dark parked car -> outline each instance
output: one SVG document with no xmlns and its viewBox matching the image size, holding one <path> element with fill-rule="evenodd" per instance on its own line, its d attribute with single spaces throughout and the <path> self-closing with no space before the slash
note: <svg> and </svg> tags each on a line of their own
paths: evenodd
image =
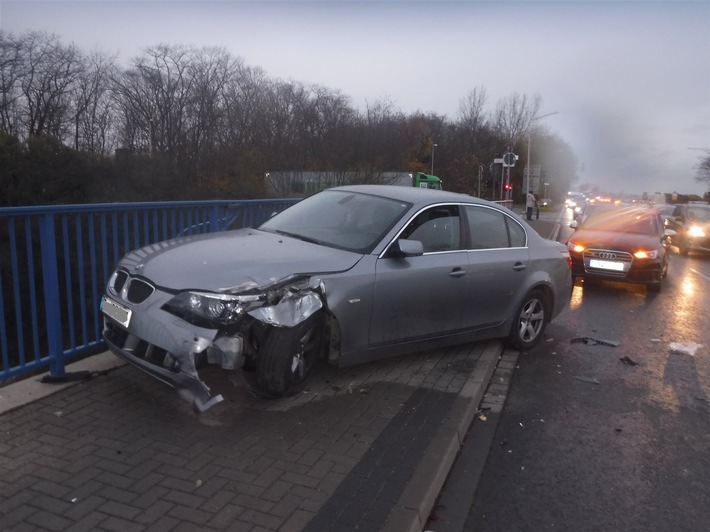
<svg viewBox="0 0 710 532">
<path fill-rule="evenodd" d="M 673 231 L 665 229 L 658 210 L 647 207 L 627 207 L 621 208 L 602 210 L 591 215 L 578 227 L 574 221 L 571 225 L 577 230 L 568 240 L 568 247 L 572 260 L 572 272 L 573 278 L 603 279 L 646 284 L 650 291 L 659 291 L 668 269 L 669 251 L 668 236 L 672 235 Z"/>
<path fill-rule="evenodd" d="M 680 255 L 686 255 L 691 251 L 697 251 L 710 252 L 710 205 L 706 204 L 679 204 L 674 207 L 672 214 L 668 219 L 667 226 L 675 231 L 676 234 L 671 237 L 671 244 L 677 247 Z"/>
<path fill-rule="evenodd" d="M 566 307 L 571 291 L 570 256 L 563 244 L 543 239 L 511 210 L 466 195 L 409 187 L 369 185 L 334 188 L 314 195 L 281 212 L 257 228 L 186 237 L 151 245 L 125 255 L 112 275 L 100 305 L 105 316 L 104 337 L 113 353 L 158 379 L 174 387 L 200 411 L 220 401 L 199 377 L 198 370 L 203 364 L 216 364 L 228 371 L 246 370 L 258 392 L 273 397 L 298 391 L 319 357 L 339 367 L 404 353 L 504 336 L 516 349 L 528 350 L 538 343 L 548 322 Z"/>
</svg>

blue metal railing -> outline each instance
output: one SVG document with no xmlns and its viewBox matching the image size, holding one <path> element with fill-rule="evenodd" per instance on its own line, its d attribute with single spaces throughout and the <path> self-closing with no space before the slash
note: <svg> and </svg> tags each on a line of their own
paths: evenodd
<svg viewBox="0 0 710 532">
<path fill-rule="evenodd" d="M 102 321 L 98 305 L 105 284 L 121 256 L 133 249 L 181 235 L 220 231 L 226 228 L 254 227 L 299 200 L 293 199 L 264 200 L 101 204 L 0 208 L 0 383 L 8 379 L 49 367 L 52 376 L 63 376 L 66 360 L 103 349 L 104 345 L 101 335 Z"/>
</svg>

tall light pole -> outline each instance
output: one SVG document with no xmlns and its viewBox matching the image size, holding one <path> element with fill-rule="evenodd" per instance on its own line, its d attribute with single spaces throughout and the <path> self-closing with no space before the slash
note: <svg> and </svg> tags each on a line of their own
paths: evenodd
<svg viewBox="0 0 710 532">
<path fill-rule="evenodd" d="M 435 148 L 439 145 L 435 143 L 435 144 L 432 145 L 431 167 L 431 175 L 434 175 L 434 156 Z"/>
<path fill-rule="evenodd" d="M 555 111 L 547 114 L 534 117 L 531 119 L 530 124 L 527 135 L 527 159 L 526 184 L 524 193 L 527 194 L 530 190 L 530 181 L 531 161 L 530 156 L 531 134 L 530 130 L 533 121 L 548 117 L 559 113 Z"/>
</svg>

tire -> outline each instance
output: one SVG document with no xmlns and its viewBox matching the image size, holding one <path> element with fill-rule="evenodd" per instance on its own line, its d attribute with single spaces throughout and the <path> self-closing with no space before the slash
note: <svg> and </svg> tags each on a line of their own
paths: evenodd
<svg viewBox="0 0 710 532">
<path fill-rule="evenodd" d="M 652 283 L 647 285 L 647 291 L 653 293 L 658 293 L 661 291 L 661 287 L 662 285 L 660 279 L 658 282 Z"/>
<path fill-rule="evenodd" d="M 508 339 L 509 343 L 515 348 L 521 351 L 531 350 L 541 340 L 548 321 L 548 308 L 545 297 L 542 291 L 538 289 L 535 289 L 526 295 L 516 313 Z"/>
<path fill-rule="evenodd" d="M 256 381 L 263 391 L 274 397 L 279 397 L 296 392 L 309 376 L 321 351 L 324 318 L 321 312 L 318 312 L 294 327 L 273 327 L 267 333 L 259 351 L 256 363 Z"/>
</svg>

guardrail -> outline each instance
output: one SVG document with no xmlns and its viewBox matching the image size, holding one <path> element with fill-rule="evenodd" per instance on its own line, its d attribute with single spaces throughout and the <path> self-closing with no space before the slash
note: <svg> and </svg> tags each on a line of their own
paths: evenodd
<svg viewBox="0 0 710 532">
<path fill-rule="evenodd" d="M 0 384 L 8 379 L 49 367 L 52 376 L 63 377 L 65 362 L 69 359 L 101 350 L 104 346 L 101 335 L 102 321 L 98 306 L 106 282 L 118 260 L 130 250 L 181 235 L 220 231 L 226 228 L 257 226 L 277 212 L 299 200 L 293 199 L 268 200 L 126 203 L 0 208 Z"/>
</svg>

